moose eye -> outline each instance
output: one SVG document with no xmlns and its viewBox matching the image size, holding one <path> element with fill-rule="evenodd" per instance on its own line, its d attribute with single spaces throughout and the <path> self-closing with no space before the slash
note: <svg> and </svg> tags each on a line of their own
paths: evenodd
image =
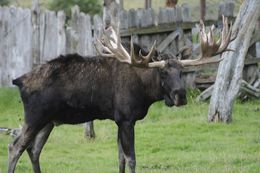
<svg viewBox="0 0 260 173">
<path fill-rule="evenodd" d="M 162 82 L 162 86 L 166 85 L 164 84 L 166 83 Z"/>
<path fill-rule="evenodd" d="M 162 71 L 161 73 L 161 77 L 164 78 L 166 77 L 168 73 L 166 72 L 168 71 Z"/>
</svg>

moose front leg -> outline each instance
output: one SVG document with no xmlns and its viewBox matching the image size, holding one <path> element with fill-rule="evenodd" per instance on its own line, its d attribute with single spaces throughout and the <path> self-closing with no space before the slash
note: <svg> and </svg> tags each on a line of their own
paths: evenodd
<svg viewBox="0 0 260 173">
<path fill-rule="evenodd" d="M 124 153 L 122 147 L 121 141 L 119 135 L 119 130 L 118 132 L 118 142 L 117 140 L 118 144 L 118 151 L 119 165 L 119 173 L 125 173 L 125 163 L 126 165 Z"/>
<path fill-rule="evenodd" d="M 122 122 L 118 123 L 118 139 L 119 155 L 120 163 L 119 170 L 120 172 L 118 173 L 124 173 L 125 171 L 125 161 L 126 159 L 129 169 L 130 173 L 135 173 L 135 169 L 136 163 L 135 155 L 134 138 L 134 123 L 126 121 L 124 122 Z"/>
</svg>

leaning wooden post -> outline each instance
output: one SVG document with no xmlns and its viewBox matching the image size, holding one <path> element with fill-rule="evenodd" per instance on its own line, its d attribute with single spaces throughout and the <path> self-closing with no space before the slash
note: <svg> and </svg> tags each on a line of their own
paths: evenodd
<svg viewBox="0 0 260 173">
<path fill-rule="evenodd" d="M 40 63 L 40 15 L 39 0 L 33 0 L 32 3 L 32 24 L 33 28 L 32 41 L 32 51 L 33 67 Z"/>
<path fill-rule="evenodd" d="M 234 52 L 231 51 L 223 53 L 224 60 L 220 63 L 217 76 L 214 87 L 210 103 L 208 115 L 208 121 L 211 122 L 215 121 L 218 122 L 224 122 L 228 123 L 232 121 L 232 111 L 233 103 L 238 93 L 240 87 L 244 62 L 248 49 L 250 45 L 250 41 L 259 15 L 260 9 L 260 5 L 259 0 L 245 0 L 241 6 L 232 31 L 239 30 L 239 32 L 236 39 L 229 45 L 229 49 L 233 49 Z"/>
</svg>

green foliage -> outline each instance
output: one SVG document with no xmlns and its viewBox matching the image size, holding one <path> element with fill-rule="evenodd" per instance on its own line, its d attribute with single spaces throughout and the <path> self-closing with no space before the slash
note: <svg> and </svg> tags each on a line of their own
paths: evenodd
<svg viewBox="0 0 260 173">
<path fill-rule="evenodd" d="M 145 119 L 136 123 L 136 146 L 137 172 L 148 173 L 237 173 L 260 173 L 260 116 L 260 100 L 250 101 L 242 104 L 236 101 L 233 110 L 233 122 L 228 125 L 220 123 L 207 123 L 207 115 L 208 103 L 196 103 L 189 100 L 188 105 L 181 107 L 166 107 L 163 102 L 159 102 L 152 105 Z M 90 172 L 97 173 L 113 173 L 118 172 L 118 166 L 117 145 L 116 141 L 117 135 L 117 126 L 111 121 L 95 121 L 95 127 L 97 138 L 94 140 L 86 140 L 84 137 L 84 129 L 82 125 L 64 125 L 55 127 L 41 155 L 41 162 L 42 172 L 67 173 L 71 173 L 75 172 L 80 173 Z M 23 110 L 17 89 L 0 88 L 0 127 L 18 127 L 19 122 L 19 116 L 23 114 Z M 0 172 L 7 172 L 7 146 L 12 140 L 11 138 L 0 134 Z M 33 172 L 31 166 L 27 153 L 25 151 L 17 166 L 16 173 Z M 189 99 L 196 96 L 197 91 L 188 90 Z"/>
<path fill-rule="evenodd" d="M 0 0 L 0 4 L 1 6 L 8 5 L 10 2 L 10 0 Z"/>
<path fill-rule="evenodd" d="M 60 10 L 64 10 L 67 16 L 70 16 L 72 6 L 78 5 L 80 8 L 80 10 L 88 14 L 92 15 L 101 13 L 102 9 L 101 2 L 101 0 L 65 0 L 67 1 L 61 0 L 51 0 L 49 4 L 49 8 L 52 10 L 58 11 Z"/>
<path fill-rule="evenodd" d="M 196 99 L 197 95 L 198 97 L 201 92 L 199 89 L 194 89 L 188 88 L 187 91 L 187 95 L 188 99 L 187 97 L 188 101 L 192 101 L 192 102 Z"/>
</svg>

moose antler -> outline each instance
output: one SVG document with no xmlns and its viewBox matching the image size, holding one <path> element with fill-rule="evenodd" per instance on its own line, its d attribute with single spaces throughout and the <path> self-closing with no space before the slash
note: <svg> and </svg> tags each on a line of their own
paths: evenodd
<svg viewBox="0 0 260 173">
<path fill-rule="evenodd" d="M 106 53 L 101 52 L 97 47 L 95 44 L 95 47 L 96 49 L 99 54 L 106 57 L 112 57 L 116 58 L 120 61 L 122 62 L 131 63 L 131 58 L 129 54 L 122 45 L 121 43 L 121 39 L 120 37 L 112 27 L 110 27 L 105 30 L 103 30 L 103 34 L 102 36 L 103 38 L 101 40 L 97 39 L 98 43 L 99 43 Z"/>
<path fill-rule="evenodd" d="M 120 36 L 119 32 L 119 28 L 118 26 L 116 30 L 111 26 L 107 28 L 107 29 L 103 31 L 103 35 L 101 40 L 97 39 L 98 42 L 106 53 L 104 53 L 98 49 L 96 45 L 95 46 L 96 49 L 99 54 L 106 57 L 112 57 L 118 59 L 119 61 L 128 63 L 134 66 L 143 67 L 159 67 L 161 68 L 165 66 L 165 61 L 163 60 L 161 61 L 151 62 L 152 58 L 153 57 L 156 50 L 155 48 L 156 44 L 156 40 L 154 43 L 148 54 L 146 56 L 142 55 L 141 50 L 139 52 L 139 57 L 137 58 L 134 51 L 134 46 L 132 37 L 131 36 L 130 50 L 130 54 L 128 53 L 122 45 Z"/>
<path fill-rule="evenodd" d="M 229 28 L 228 23 L 228 19 L 223 16 L 222 17 L 223 25 L 223 29 L 221 35 L 221 37 L 216 42 L 214 36 L 214 32 L 213 32 L 215 28 L 213 24 L 212 27 L 211 27 L 208 34 L 206 34 L 204 24 L 202 20 L 200 22 L 200 39 L 201 51 L 202 53 L 199 58 L 192 60 L 179 60 L 182 64 L 184 66 L 194 66 L 204 64 L 217 63 L 224 59 L 223 58 L 217 59 L 218 60 L 210 58 L 217 55 L 218 55 L 226 51 L 234 51 L 232 50 L 227 48 L 230 42 L 231 42 L 237 37 L 238 31 L 236 31 L 236 32 L 232 38 L 231 39 L 232 33 L 232 22 Z"/>
</svg>

